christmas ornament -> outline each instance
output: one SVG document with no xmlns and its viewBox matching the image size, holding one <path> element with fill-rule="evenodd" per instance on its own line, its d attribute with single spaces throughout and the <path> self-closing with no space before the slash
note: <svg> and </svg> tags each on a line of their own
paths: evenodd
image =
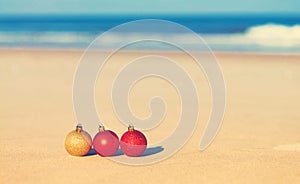
<svg viewBox="0 0 300 184">
<path fill-rule="evenodd" d="M 81 124 L 79 124 L 76 126 L 76 130 L 71 131 L 66 137 L 65 142 L 65 147 L 67 151 L 70 155 L 77 156 L 82 156 L 86 155 L 90 151 L 92 144 L 92 139 L 90 135 L 85 131 L 84 132 L 83 128 Z"/>
<path fill-rule="evenodd" d="M 99 126 L 99 131 L 95 136 L 93 140 L 93 145 L 95 152 L 101 156 L 110 156 L 114 155 L 117 151 L 119 147 L 119 139 L 118 137 L 113 131 L 109 130 L 105 130 L 104 126 Z"/>
<path fill-rule="evenodd" d="M 134 129 L 134 127 L 130 125 L 128 128 L 128 131 L 123 134 L 120 141 L 120 147 L 123 152 L 125 155 L 134 157 L 139 156 L 146 150 L 147 144 L 147 140 L 143 133 L 142 133 L 139 131 Z"/>
</svg>

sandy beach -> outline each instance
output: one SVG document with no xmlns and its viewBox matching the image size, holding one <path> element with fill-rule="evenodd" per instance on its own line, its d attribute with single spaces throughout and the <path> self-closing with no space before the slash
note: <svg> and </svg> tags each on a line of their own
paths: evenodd
<svg viewBox="0 0 300 184">
<path fill-rule="evenodd" d="M 171 58 L 186 69 L 197 84 L 201 110 L 197 128 L 188 143 L 178 152 L 170 158 L 153 165 L 143 166 L 131 166 L 119 164 L 108 159 L 95 155 L 83 157 L 75 157 L 68 155 L 64 147 L 64 140 L 67 133 L 74 129 L 76 125 L 72 102 L 72 85 L 75 72 L 83 50 L 47 50 L 19 49 L 1 49 L 0 54 L 0 166 L 0 183 L 155 183 L 300 183 L 300 71 L 300 55 L 245 54 L 237 53 L 217 53 L 216 55 L 222 68 L 227 88 L 227 97 L 226 110 L 222 128 L 212 144 L 203 152 L 198 151 L 200 140 L 209 116 L 211 101 L 209 86 L 200 68 L 185 55 L 171 52 L 159 53 Z M 153 130 L 145 132 L 150 144 L 157 142 L 169 134 L 176 125 L 179 117 L 179 99 L 173 87 L 165 81 L 153 78 L 143 80 L 135 86 L 129 100 L 135 113 L 141 117 L 147 116 L 149 112 L 147 104 L 150 97 L 158 94 L 164 97 L 169 107 L 165 118 L 161 125 Z M 106 122 L 110 122 L 110 128 L 120 135 L 127 129 L 118 122 L 113 112 L 110 100 L 110 90 L 114 75 L 129 61 L 144 53 L 131 51 L 119 53 L 112 57 L 99 76 L 96 88 L 97 109 L 101 114 Z"/>
</svg>

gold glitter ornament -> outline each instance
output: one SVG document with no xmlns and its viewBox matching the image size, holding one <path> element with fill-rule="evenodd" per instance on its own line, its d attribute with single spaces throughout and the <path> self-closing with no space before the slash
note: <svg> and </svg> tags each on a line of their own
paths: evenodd
<svg viewBox="0 0 300 184">
<path fill-rule="evenodd" d="M 65 147 L 67 151 L 70 155 L 77 156 L 83 156 L 89 153 L 90 150 L 92 146 L 92 139 L 90 135 L 85 131 L 83 129 L 81 124 L 76 125 L 76 129 L 72 131 L 66 136 L 65 143 Z"/>
</svg>

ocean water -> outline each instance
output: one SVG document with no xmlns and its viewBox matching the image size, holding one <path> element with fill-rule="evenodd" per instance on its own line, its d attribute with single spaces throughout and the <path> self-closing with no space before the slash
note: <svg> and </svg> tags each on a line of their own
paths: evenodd
<svg viewBox="0 0 300 184">
<path fill-rule="evenodd" d="M 88 15 L 48 16 L 44 15 L 36 16 L 7 16 L 0 16 L 0 47 L 16 47 L 69 48 L 85 48 L 98 36 L 112 28 L 130 21 L 145 19 L 159 19 L 171 21 L 183 25 L 201 36 L 213 51 L 231 51 L 254 52 L 279 52 L 296 53 L 300 52 L 300 15 L 194 15 L 184 16 L 180 15 L 148 16 L 114 16 Z M 150 29 L 146 31 L 137 29 L 131 32 L 119 32 L 111 35 L 111 39 L 105 40 L 105 44 L 108 48 L 122 39 L 134 40 L 137 35 L 155 34 L 158 38 L 171 37 L 172 39 L 181 40 L 182 43 L 192 48 L 197 44 L 191 35 L 179 32 L 175 30 L 158 31 L 154 29 Z M 171 49 L 173 48 L 160 45 L 149 45 L 145 44 L 131 47 L 127 49 Z"/>
</svg>

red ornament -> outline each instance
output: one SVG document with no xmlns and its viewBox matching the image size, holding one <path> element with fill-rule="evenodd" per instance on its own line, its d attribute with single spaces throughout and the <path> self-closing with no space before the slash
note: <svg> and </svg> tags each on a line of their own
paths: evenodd
<svg viewBox="0 0 300 184">
<path fill-rule="evenodd" d="M 134 157 L 139 156 L 145 152 L 147 145 L 147 140 L 143 133 L 137 130 L 134 130 L 134 127 L 130 125 L 128 128 L 128 131 L 123 134 L 120 141 L 120 147 L 124 154 L 128 156 Z"/>
<path fill-rule="evenodd" d="M 93 140 L 93 146 L 96 153 L 103 157 L 110 156 L 114 155 L 117 151 L 119 147 L 119 139 L 118 137 L 113 131 L 104 129 L 104 126 L 99 126 L 99 131 L 95 136 Z"/>
</svg>

